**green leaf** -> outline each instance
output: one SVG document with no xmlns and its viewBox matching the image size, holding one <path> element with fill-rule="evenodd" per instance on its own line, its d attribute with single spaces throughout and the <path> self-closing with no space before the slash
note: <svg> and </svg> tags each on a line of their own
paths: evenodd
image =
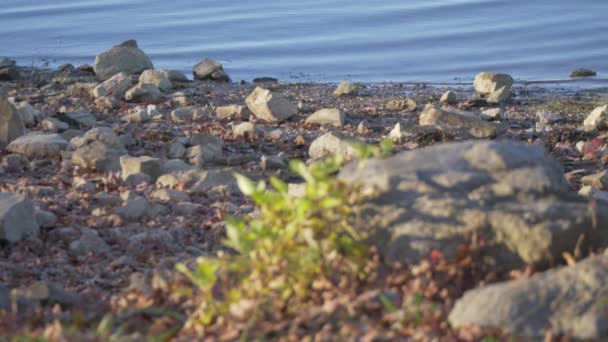
<svg viewBox="0 0 608 342">
<path fill-rule="evenodd" d="M 288 190 L 288 185 L 276 177 L 272 176 L 274 177 L 270 177 L 270 182 L 273 187 L 281 194 L 283 195 L 287 194 Z"/>
<path fill-rule="evenodd" d="M 240 174 L 236 173 L 234 175 L 235 179 L 236 177 L 237 184 L 240 190 L 243 194 L 247 196 L 251 196 L 254 192 L 256 187 L 254 182 L 248 178 Z"/>
</svg>

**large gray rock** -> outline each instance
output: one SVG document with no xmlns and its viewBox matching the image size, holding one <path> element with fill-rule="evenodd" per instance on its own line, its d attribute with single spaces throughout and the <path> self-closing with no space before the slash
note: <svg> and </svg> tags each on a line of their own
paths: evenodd
<svg viewBox="0 0 608 342">
<path fill-rule="evenodd" d="M 97 99 L 103 97 L 113 96 L 119 98 L 124 98 L 126 92 L 131 86 L 131 81 L 128 75 L 124 72 L 120 72 L 100 84 L 93 89 L 93 96 Z"/>
<path fill-rule="evenodd" d="M 286 120 L 298 112 L 297 105 L 282 96 L 273 94 L 271 91 L 257 86 L 252 93 L 246 98 L 246 104 L 253 114 L 259 119 L 270 122 L 281 122 Z"/>
<path fill-rule="evenodd" d="M 31 201 L 23 195 L 14 193 L 0 192 L 0 240 L 5 240 L 11 242 L 16 242 L 29 237 L 36 237 L 39 233 L 39 226 L 36 220 L 36 215 L 34 207 Z"/>
<path fill-rule="evenodd" d="M 19 112 L 12 103 L 8 101 L 4 94 L 0 93 L 0 149 L 4 148 L 8 144 L 15 139 L 25 134 L 25 127 L 23 121 Z"/>
<path fill-rule="evenodd" d="M 8 145 L 7 150 L 24 155 L 31 159 L 46 158 L 51 158 L 60 156 L 62 151 L 66 149 L 68 145 L 68 141 L 58 134 L 28 134 L 20 137 L 14 140 Z"/>
<path fill-rule="evenodd" d="M 148 156 L 137 157 L 133 157 L 128 155 L 120 156 L 120 162 L 122 170 L 122 177 L 126 179 L 129 175 L 141 173 L 148 175 L 153 183 L 160 176 L 161 172 L 161 160 L 157 158 L 153 158 Z"/>
<path fill-rule="evenodd" d="M 152 62 L 146 54 L 140 49 L 139 49 L 135 40 L 129 40 L 113 47 L 97 56 L 94 63 L 93 67 L 98 79 L 104 81 L 113 76 L 121 72 L 123 72 L 129 75 L 132 74 L 139 73 L 147 69 L 154 69 Z"/>
<path fill-rule="evenodd" d="M 420 125 L 430 125 L 446 132 L 460 136 L 463 135 L 468 138 L 492 138 L 501 132 L 501 126 L 495 123 L 487 122 L 472 113 L 460 111 L 449 111 L 432 104 L 427 104 L 424 110 L 421 114 L 419 120 Z"/>
<path fill-rule="evenodd" d="M 78 129 L 87 128 L 92 128 L 96 123 L 96 118 L 93 114 L 88 111 L 84 110 L 80 110 L 78 111 L 70 112 L 60 115 L 59 118 L 63 121 L 67 123 L 71 126 Z"/>
<path fill-rule="evenodd" d="M 193 146 L 187 150 L 187 155 L 190 163 L 197 166 L 201 166 L 206 163 L 215 161 L 223 156 L 223 148 L 224 144 L 223 140 L 212 135 L 204 134 L 195 134 L 190 139 L 190 144 Z"/>
<path fill-rule="evenodd" d="M 598 341 L 608 339 L 608 285 L 608 254 L 589 258 L 572 266 L 550 270 L 527 279 L 491 285 L 468 291 L 456 304 L 449 316 L 449 323 L 456 328 L 469 324 L 489 328 L 498 328 L 537 340 L 542 340 L 548 327 L 556 335 L 562 334 L 579 339 Z"/>
<path fill-rule="evenodd" d="M 28 127 L 32 127 L 41 114 L 27 102 L 20 102 L 14 104 L 20 115 L 25 126 Z"/>
<path fill-rule="evenodd" d="M 427 257 L 433 249 L 442 252 L 448 259 L 457 256 L 461 245 L 469 243 L 473 236 L 484 242 L 481 251 L 497 270 L 511 270 L 530 263 L 540 269 L 560 260 L 564 251 L 572 252 L 578 245 L 584 253 L 591 247 L 608 247 L 608 212 L 600 203 L 594 212 L 589 210 L 588 201 L 569 192 L 569 187 L 559 163 L 545 155 L 541 147 L 512 142 L 468 142 L 443 144 L 409 152 L 404 152 L 388 159 L 367 161 L 363 167 L 351 164 L 341 171 L 340 177 L 348 182 L 361 184 L 366 191 L 374 191 L 378 196 L 361 207 L 363 215 L 356 226 L 370 233 L 370 239 L 389 261 L 417 262 Z"/>
</svg>

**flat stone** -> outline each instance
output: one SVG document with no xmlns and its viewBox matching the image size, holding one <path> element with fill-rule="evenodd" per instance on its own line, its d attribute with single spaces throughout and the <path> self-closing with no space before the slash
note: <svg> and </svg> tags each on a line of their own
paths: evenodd
<svg viewBox="0 0 608 342">
<path fill-rule="evenodd" d="M 132 174 L 141 173 L 148 175 L 151 179 L 152 182 L 155 182 L 158 177 L 161 173 L 161 160 L 157 158 L 153 158 L 148 156 L 138 157 L 133 157 L 128 155 L 124 155 L 120 157 L 120 163 L 122 171 L 122 177 L 125 178 Z"/>
<path fill-rule="evenodd" d="M 72 127 L 79 129 L 87 128 L 92 128 L 97 122 L 96 118 L 93 114 L 88 111 L 84 110 L 70 112 L 63 114 L 61 114 L 60 117 L 61 120 L 67 123 Z"/>
<path fill-rule="evenodd" d="M 322 109 L 310 115 L 305 121 L 308 124 L 331 125 L 336 127 L 340 127 L 344 126 L 346 118 L 345 114 L 338 109 L 334 108 L 325 108 L 327 109 Z"/>
<path fill-rule="evenodd" d="M 160 89 L 156 85 L 148 83 L 140 83 L 128 90 L 125 95 L 125 100 L 133 102 L 155 102 L 159 101 L 162 95 Z"/>
<path fill-rule="evenodd" d="M 234 105 L 230 105 L 226 106 L 220 106 L 215 108 L 215 112 L 218 117 L 227 119 L 230 118 L 234 118 L 242 120 L 247 120 L 251 114 L 251 111 L 246 106 Z"/>
<path fill-rule="evenodd" d="M 500 131 L 500 126 L 492 123 L 481 120 L 479 117 L 472 113 L 460 111 L 449 111 L 428 103 L 424 110 L 421 114 L 419 120 L 419 125 L 430 125 L 444 131 L 458 135 L 464 135 L 473 138 L 494 138 Z"/>
<path fill-rule="evenodd" d="M 149 195 L 150 199 L 158 201 L 169 202 L 186 202 L 190 201 L 190 197 L 187 193 L 173 189 L 160 189 L 153 192 Z"/>
<path fill-rule="evenodd" d="M 530 278 L 491 285 L 467 291 L 456 303 L 448 318 L 451 325 L 456 328 L 467 325 L 473 325 L 485 328 L 497 328 L 536 340 L 543 340 L 547 328 L 556 335 L 563 334 L 577 339 L 598 341 L 608 338 L 608 304 L 605 299 L 608 298 L 608 255 L 601 255 L 586 259 L 572 266 L 553 269 L 536 275 Z"/>
<path fill-rule="evenodd" d="M 26 238 L 39 236 L 39 226 L 36 220 L 35 210 L 31 201 L 25 196 L 20 194 L 4 192 L 0 192 L 0 240 L 5 240 L 9 242 L 16 242 Z"/>
<path fill-rule="evenodd" d="M 202 117 L 206 114 L 207 110 L 205 107 L 199 107 L 191 106 L 189 107 L 184 107 L 176 109 L 171 112 L 171 119 L 177 122 L 190 121 L 195 120 Z"/>
<path fill-rule="evenodd" d="M 12 141 L 25 134 L 25 126 L 17 108 L 0 92 L 0 149 L 2 149 L 8 145 Z"/>
<path fill-rule="evenodd" d="M 584 68 L 580 68 L 570 72 L 569 76 L 574 78 L 577 77 L 588 77 L 595 76 L 598 74 L 594 71 L 589 69 Z"/>
<path fill-rule="evenodd" d="M 58 134 L 28 134 L 20 137 L 14 140 L 7 146 L 7 150 L 16 153 L 24 155 L 31 159 L 51 158 L 60 157 L 62 152 L 68 147 L 68 141 Z"/>
<path fill-rule="evenodd" d="M 334 96 L 354 96 L 358 95 L 359 90 L 358 86 L 350 82 L 346 81 L 341 81 L 333 93 Z"/>
<path fill-rule="evenodd" d="M 279 95 L 274 94 L 269 90 L 257 86 L 252 93 L 246 98 L 246 103 L 250 111 L 259 119 L 270 122 L 282 122 L 297 114 L 298 112 L 297 106 L 289 100 Z"/>
<path fill-rule="evenodd" d="M 113 47 L 97 56 L 94 63 L 93 68 L 97 78 L 103 81 L 121 72 L 123 72 L 128 75 L 142 72 L 147 69 L 154 69 L 152 62 L 146 54 L 140 49 L 139 49 L 135 40 L 129 40 Z"/>
<path fill-rule="evenodd" d="M 203 192 L 219 186 L 225 186 L 236 191 L 236 182 L 232 171 L 222 170 L 213 170 L 203 171 L 195 169 L 185 171 L 177 171 L 160 176 L 157 181 L 156 184 L 161 187 L 174 187 L 178 184 L 183 185 L 183 188 L 191 192 L 196 193 Z"/>
<path fill-rule="evenodd" d="M 605 248 L 608 244 L 608 208 L 600 203 L 594 213 L 589 212 L 588 201 L 572 194 L 561 165 L 545 154 L 542 147 L 514 142 L 467 141 L 459 143 L 440 144 L 413 151 L 403 152 L 390 158 L 366 161 L 365 166 L 347 165 L 338 176 L 347 182 L 361 184 L 363 192 L 372 191 L 377 196 L 360 206 L 364 214 L 355 226 L 369 234 L 370 240 L 389 262 L 395 261 L 416 263 L 428 257 L 433 250 L 439 251 L 449 260 L 458 256 L 460 246 L 469 242 L 473 234 L 485 242 L 480 251 L 484 256 L 484 260 L 498 270 L 508 271 L 530 264 L 542 269 L 562 259 L 562 253 L 579 248 L 584 253 L 594 248 Z M 579 236 L 585 236 L 585 240 L 577 247 Z"/>
<path fill-rule="evenodd" d="M 93 89 L 93 94 L 94 98 L 108 97 L 112 96 L 120 98 L 124 98 L 126 92 L 131 86 L 131 81 L 128 75 L 124 72 L 120 72 L 103 82 Z"/>
<path fill-rule="evenodd" d="M 352 138 L 342 134 L 333 132 L 329 132 L 319 137 L 312 142 L 309 148 L 309 157 L 313 159 L 320 159 L 329 156 L 340 156 L 347 160 L 352 160 L 356 159 L 358 155 L 356 150 L 353 146 L 354 138 Z"/>
</svg>

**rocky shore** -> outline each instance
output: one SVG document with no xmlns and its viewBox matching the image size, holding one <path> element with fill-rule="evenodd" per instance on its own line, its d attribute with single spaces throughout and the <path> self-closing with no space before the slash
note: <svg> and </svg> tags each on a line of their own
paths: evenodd
<svg viewBox="0 0 608 342">
<path fill-rule="evenodd" d="M 395 143 L 394 156 L 370 161 L 362 167 L 349 163 L 337 177 L 377 192 L 375 197 L 359 209 L 365 213 L 355 228 L 370 233 L 369 244 L 377 249 L 383 262 L 402 264 L 378 290 L 390 293 L 396 308 L 411 309 L 411 298 L 421 298 L 420 321 L 397 329 L 373 309 L 365 324 L 331 320 L 331 314 L 310 330 L 311 341 L 345 338 L 474 341 L 485 338 L 526 340 L 551 339 L 600 340 L 608 338 L 608 202 L 608 90 L 547 89 L 534 86 L 514 86 L 510 75 L 481 72 L 470 87 L 447 89 L 418 84 L 282 83 L 265 76 L 250 82 L 233 82 L 221 64 L 207 57 L 193 67 L 193 81 L 177 70 L 158 70 L 132 39 L 99 54 L 92 66 L 63 65 L 57 70 L 26 69 L 0 56 L 0 336 L 33 335 L 59 341 L 67 335 L 55 324 L 86 320 L 88 327 L 97 326 L 104 314 L 125 306 L 145 307 L 163 302 L 169 283 L 176 278 L 174 264 L 218 253 L 227 215 L 250 215 L 256 208 L 237 190 L 234 171 L 257 180 L 275 176 L 287 182 L 295 197 L 302 181 L 287 168 L 289 159 L 312 161 L 338 154 L 353 161 L 356 155 L 349 141 L 376 144 L 387 138 Z M 376 297 L 359 295 L 358 301 L 378 302 Z M 140 338 L 155 331 L 145 333 L 134 328 Z M 81 337 L 96 340 L 83 330 Z"/>
</svg>

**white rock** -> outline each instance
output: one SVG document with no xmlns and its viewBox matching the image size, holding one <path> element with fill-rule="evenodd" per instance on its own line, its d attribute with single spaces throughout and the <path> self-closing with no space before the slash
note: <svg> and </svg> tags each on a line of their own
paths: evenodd
<svg viewBox="0 0 608 342">
<path fill-rule="evenodd" d="M 127 91 L 125 98 L 127 101 L 138 102 L 156 102 L 160 100 L 161 96 L 161 91 L 156 85 L 148 83 L 140 83 Z"/>
<path fill-rule="evenodd" d="M 128 75 L 124 72 L 120 72 L 103 82 L 93 89 L 93 96 L 97 99 L 103 97 L 108 97 L 113 96 L 119 98 L 124 98 L 126 92 L 131 86 L 131 82 Z"/>
<path fill-rule="evenodd" d="M 335 96 L 341 96 L 350 95 L 354 96 L 358 94 L 359 89 L 358 86 L 347 81 L 342 81 L 337 87 L 334 91 L 333 94 Z"/>
<path fill-rule="evenodd" d="M 124 180 L 127 177 L 132 174 L 142 173 L 150 176 L 152 182 L 155 182 L 157 178 L 161 175 L 161 163 L 160 159 L 147 156 L 139 157 L 133 157 L 128 155 L 124 155 L 120 157 L 120 163 L 122 171 L 122 176 Z"/>
<path fill-rule="evenodd" d="M 315 112 L 308 117 L 305 122 L 309 124 L 332 125 L 337 127 L 341 127 L 345 125 L 346 116 L 339 109 L 333 108 L 326 108 Z"/>
<path fill-rule="evenodd" d="M 163 93 L 173 88 L 173 84 L 171 82 L 168 77 L 168 71 L 145 70 L 139 77 L 139 83 L 143 84 L 148 83 L 156 85 Z"/>
<path fill-rule="evenodd" d="M 271 122 L 282 122 L 297 114 L 297 106 L 289 100 L 279 95 L 272 94 L 271 91 L 257 86 L 252 93 L 246 98 L 246 103 L 250 111 L 259 119 Z"/>
<path fill-rule="evenodd" d="M 592 127 L 596 129 L 600 130 L 608 128 L 608 105 L 604 105 L 595 108 L 587 117 L 584 121 L 584 125 Z"/>
</svg>

